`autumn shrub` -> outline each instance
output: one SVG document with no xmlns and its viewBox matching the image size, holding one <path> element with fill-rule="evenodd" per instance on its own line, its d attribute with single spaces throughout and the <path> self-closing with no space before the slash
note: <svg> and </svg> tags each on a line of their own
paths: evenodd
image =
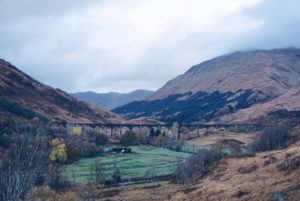
<svg viewBox="0 0 300 201">
<path fill-rule="evenodd" d="M 75 192 L 70 191 L 64 192 L 59 192 L 61 193 L 56 192 L 48 186 L 42 186 L 40 187 L 36 187 L 32 189 L 28 197 L 28 201 L 35 201 L 39 200 L 48 201 L 78 201 L 80 200 Z"/>
<path fill-rule="evenodd" d="M 93 133 L 87 133 L 89 132 L 79 135 L 71 135 L 64 139 L 64 142 L 66 146 L 67 158 L 68 161 L 72 161 L 76 159 L 77 158 L 86 157 L 90 157 L 103 154 L 103 146 L 108 143 L 108 138 L 107 136 L 103 134 Z"/>
<path fill-rule="evenodd" d="M 155 139 L 154 144 L 156 146 L 161 147 L 163 145 L 164 137 L 163 135 L 160 135 Z"/>
<path fill-rule="evenodd" d="M 67 155 L 66 146 L 63 141 L 62 139 L 57 139 L 52 140 L 52 146 L 53 148 L 49 156 L 50 160 L 54 162 L 63 162 L 67 161 Z"/>
<path fill-rule="evenodd" d="M 73 135 L 77 136 L 78 138 L 82 133 L 82 127 L 78 126 L 76 126 L 72 128 L 72 131 Z"/>
</svg>

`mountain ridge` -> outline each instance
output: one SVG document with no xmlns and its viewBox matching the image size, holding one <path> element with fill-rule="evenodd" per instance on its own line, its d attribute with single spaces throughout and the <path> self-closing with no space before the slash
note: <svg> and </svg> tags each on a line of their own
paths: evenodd
<svg viewBox="0 0 300 201">
<path fill-rule="evenodd" d="M 222 92 L 232 91 L 236 91 L 240 89 L 253 89 L 275 97 L 284 93 L 289 88 L 300 85 L 300 69 L 296 67 L 300 65 L 300 49 L 296 48 L 288 48 L 286 49 L 264 50 L 247 51 L 243 52 L 239 51 L 214 58 L 193 66 L 183 74 L 169 81 L 161 88 L 149 97 L 148 100 L 162 99 L 172 94 L 181 94 L 189 92 L 195 93 L 199 91 L 205 91 L 210 92 L 218 90 Z M 289 62 L 294 59 L 296 63 Z M 288 63 L 292 65 L 286 68 Z"/>
<path fill-rule="evenodd" d="M 91 91 L 71 93 L 71 95 L 72 95 L 81 100 L 91 103 L 108 110 L 121 106 L 134 101 L 137 101 L 145 99 L 153 93 L 154 91 L 142 89 L 140 89 L 125 93 L 112 92 L 104 93 L 99 93 Z"/>
<path fill-rule="evenodd" d="M 83 122 L 96 122 L 100 123 L 121 122 L 122 118 L 119 116 L 86 103 L 78 100 L 67 93 L 59 89 L 55 89 L 34 79 L 6 61 L 0 58 L 0 92 L 1 90 L 0 99 L 0 109 L 2 114 L 27 118 L 31 118 L 35 115 L 46 119 L 52 121 Z"/>
<path fill-rule="evenodd" d="M 153 118 L 162 121 L 173 121 L 180 116 L 179 120 L 184 121 L 187 119 L 191 122 L 227 121 L 225 117 L 230 116 L 230 122 L 235 122 L 239 117 L 245 121 L 256 120 L 252 118 L 242 118 L 238 115 L 233 115 L 240 110 L 251 111 L 246 108 L 251 108 L 258 104 L 266 104 L 267 109 L 259 118 L 266 115 L 265 113 L 272 112 L 272 108 L 281 109 L 285 107 L 276 107 L 267 103 L 287 93 L 286 97 L 293 96 L 288 91 L 296 87 L 300 87 L 300 49 L 294 48 L 285 48 L 287 49 L 263 50 L 259 50 L 242 52 L 240 51 L 220 56 L 193 66 L 185 73 L 171 80 L 153 94 L 145 101 L 139 101 L 128 104 L 112 110 L 125 118 L 130 119 L 145 117 Z M 284 97 L 284 101 L 287 105 L 288 99 Z M 292 100 L 297 100 L 294 94 Z M 270 103 L 275 104 L 276 100 Z"/>
</svg>

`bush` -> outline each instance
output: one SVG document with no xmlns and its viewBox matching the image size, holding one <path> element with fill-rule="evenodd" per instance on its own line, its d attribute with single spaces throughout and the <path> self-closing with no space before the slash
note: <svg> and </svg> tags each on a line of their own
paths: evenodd
<svg viewBox="0 0 300 201">
<path fill-rule="evenodd" d="M 256 165 L 251 165 L 253 166 L 246 167 L 242 167 L 238 169 L 238 172 L 241 174 L 246 174 L 251 173 L 257 170 L 258 168 L 258 166 Z"/>
<path fill-rule="evenodd" d="M 138 138 L 139 143 L 140 143 L 144 145 L 148 144 L 148 139 L 147 135 L 141 134 Z"/>
<path fill-rule="evenodd" d="M 76 193 L 71 191 L 58 193 L 59 192 L 56 192 L 48 186 L 43 186 L 39 187 L 36 187 L 32 189 L 28 197 L 28 200 L 31 201 L 41 200 L 48 201 L 58 200 L 61 201 L 79 201 L 79 199 Z"/>
<path fill-rule="evenodd" d="M 180 142 L 181 141 L 177 141 L 179 140 L 173 138 L 173 137 L 166 136 L 164 139 L 162 147 L 163 146 L 165 148 L 179 152 L 182 151 L 182 146 Z"/>
<path fill-rule="evenodd" d="M 289 131 L 292 127 L 292 124 L 286 123 L 287 122 L 279 124 L 269 126 L 264 129 L 259 139 L 255 140 L 251 145 L 251 150 L 254 152 L 264 151 L 268 151 L 281 148 L 287 145 L 289 135 Z"/>
<path fill-rule="evenodd" d="M 49 171 L 50 171 L 51 177 L 51 181 L 49 183 L 49 187 L 50 187 L 55 190 L 57 190 L 65 188 L 69 188 L 71 184 L 66 178 L 62 176 L 62 173 L 60 168 L 55 166 L 52 166 Z"/>
<path fill-rule="evenodd" d="M 292 171 L 298 169 L 299 169 L 300 165 L 300 156 L 296 156 L 294 157 L 285 159 L 284 161 L 277 166 L 280 169 L 278 170 L 285 171 Z"/>
<path fill-rule="evenodd" d="M 155 140 L 155 146 L 158 146 L 159 147 L 163 145 L 164 137 L 163 135 L 159 135 Z"/>
<path fill-rule="evenodd" d="M 160 134 L 161 136 L 161 131 L 159 129 L 155 130 L 156 129 L 151 128 L 149 138 L 155 138 L 159 136 Z"/>
<path fill-rule="evenodd" d="M 10 144 L 8 143 L 10 142 L 6 143 L 7 139 L 8 141 L 7 136 L 11 136 L 14 132 L 16 130 L 16 126 L 14 121 L 10 119 L 5 118 L 1 116 L 0 117 L 0 146 L 6 145 Z M 6 148 L 8 148 L 7 146 Z"/>
<path fill-rule="evenodd" d="M 95 138 L 95 143 L 97 146 L 102 145 L 107 145 L 109 143 L 109 139 L 107 135 L 103 134 L 97 134 Z"/>
<path fill-rule="evenodd" d="M 64 139 L 65 145 L 66 143 L 66 148 L 68 157 L 68 161 L 71 161 L 79 157 L 90 157 L 98 155 L 102 155 L 104 151 L 103 149 L 103 145 L 107 144 L 109 140 L 107 136 L 103 134 L 95 133 L 84 133 L 79 136 L 75 135 L 71 135 Z"/>
<path fill-rule="evenodd" d="M 126 131 L 124 135 L 122 136 L 120 140 L 120 144 L 124 146 L 131 146 L 135 144 L 136 144 L 137 140 L 137 136 L 134 132 L 130 131 Z"/>
<path fill-rule="evenodd" d="M 209 151 L 205 150 L 201 150 L 196 154 L 191 156 L 187 159 L 179 163 L 177 167 L 176 174 L 176 182 L 180 184 L 184 184 L 193 183 L 207 175 L 209 172 L 209 168 L 212 163 L 221 159 L 222 157 L 221 153 L 219 148 L 215 147 L 214 147 Z"/>
<path fill-rule="evenodd" d="M 122 173 L 120 169 L 120 168 L 115 165 L 114 168 L 114 170 L 112 174 L 113 183 L 116 184 L 120 183 L 122 180 Z"/>
</svg>

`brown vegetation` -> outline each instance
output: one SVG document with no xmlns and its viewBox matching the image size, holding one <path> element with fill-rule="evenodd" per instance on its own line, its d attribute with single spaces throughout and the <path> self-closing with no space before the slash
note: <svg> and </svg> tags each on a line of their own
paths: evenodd
<svg viewBox="0 0 300 201">
<path fill-rule="evenodd" d="M 123 120 L 117 115 L 88 104 L 82 101 L 80 101 L 61 90 L 52 88 L 52 87 L 45 85 L 35 80 L 5 61 L 0 59 L 0 101 L 0 112 L 10 116 L 30 119 L 36 116 L 50 120 L 57 120 L 75 122 L 97 122 L 101 123 L 120 122 Z"/>
<path fill-rule="evenodd" d="M 194 66 L 188 70 L 185 74 L 181 75 L 170 81 L 156 92 L 150 96 L 150 100 L 161 99 L 174 94 L 183 94 L 189 92 L 195 93 L 201 91 L 206 91 L 210 92 L 217 91 L 225 92 L 230 91 L 236 91 L 239 89 L 252 89 L 256 91 L 261 91 L 265 94 L 272 96 L 276 96 L 282 94 L 294 86 L 299 86 L 300 71 L 299 67 L 300 63 L 299 55 L 300 49 L 282 49 L 280 50 L 259 51 L 237 52 L 221 56 Z M 264 97 L 257 97 L 257 99 L 264 100 Z"/>
<path fill-rule="evenodd" d="M 200 181 L 200 182 L 197 186 L 197 190 L 186 195 L 184 192 L 179 192 L 170 199 L 179 201 L 188 200 L 194 201 L 199 200 L 213 201 L 218 200 L 226 200 L 230 201 L 239 200 L 272 200 L 275 193 L 280 192 L 286 192 L 291 194 L 290 200 L 296 200 L 297 196 L 300 196 L 300 191 L 293 191 L 293 193 L 287 192 L 288 191 L 300 183 L 300 170 L 299 165 L 300 147 L 295 146 L 280 150 L 256 154 L 256 157 L 234 158 L 225 159 L 217 163 L 216 167 L 210 176 Z M 248 170 L 246 174 L 239 174 L 242 168 L 246 168 Z M 287 154 L 290 155 L 294 155 L 289 158 L 286 158 Z M 220 168 L 221 165 L 224 168 Z"/>
</svg>

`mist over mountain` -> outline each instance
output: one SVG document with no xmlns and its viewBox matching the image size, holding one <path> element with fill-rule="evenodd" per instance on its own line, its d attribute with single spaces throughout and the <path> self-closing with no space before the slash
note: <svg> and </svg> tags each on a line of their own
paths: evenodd
<svg viewBox="0 0 300 201">
<path fill-rule="evenodd" d="M 254 105 L 266 103 L 286 93 L 294 87 L 300 86 L 300 49 L 294 48 L 289 48 L 285 49 L 263 50 L 236 52 L 215 58 L 194 66 L 185 73 L 168 82 L 161 88 L 150 96 L 146 101 L 140 101 L 131 103 L 115 109 L 113 111 L 129 119 L 145 116 L 155 118 L 162 121 L 183 121 L 187 122 L 202 121 L 219 121 L 221 116 L 226 116 L 235 113 L 241 109 L 249 108 Z M 238 119 L 231 119 L 232 122 Z M 283 103 L 281 108 L 285 108 Z M 268 107 L 270 111 L 273 107 Z"/>
<path fill-rule="evenodd" d="M 79 99 L 98 106 L 108 110 L 115 108 L 134 101 L 138 101 L 143 100 L 150 96 L 153 92 L 154 91 L 139 89 L 141 90 L 137 90 L 127 93 L 118 93 L 114 92 L 104 93 L 98 93 L 90 91 L 86 92 L 81 92 L 73 93 L 71 94 Z"/>
</svg>

